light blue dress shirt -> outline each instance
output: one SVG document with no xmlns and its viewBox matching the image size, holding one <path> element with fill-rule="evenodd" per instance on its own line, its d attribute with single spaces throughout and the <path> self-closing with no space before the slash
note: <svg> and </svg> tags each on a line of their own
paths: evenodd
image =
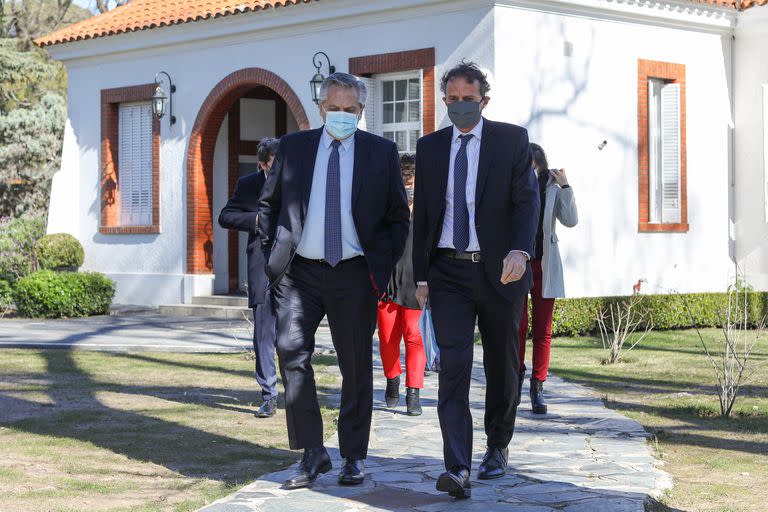
<svg viewBox="0 0 768 512">
<path fill-rule="evenodd" d="M 297 251 L 300 256 L 310 259 L 325 259 L 325 204 L 328 161 L 332 152 L 332 143 L 334 138 L 324 129 L 320 140 L 316 158 L 309 202 L 301 238 Z M 364 255 L 354 223 L 352 212 L 352 188 L 354 165 L 354 134 L 341 142 L 339 147 L 340 169 L 340 176 L 342 240 L 342 260 Z"/>
</svg>

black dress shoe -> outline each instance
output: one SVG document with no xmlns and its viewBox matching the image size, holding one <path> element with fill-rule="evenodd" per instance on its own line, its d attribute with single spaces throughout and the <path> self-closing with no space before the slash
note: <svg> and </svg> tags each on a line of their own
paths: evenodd
<svg viewBox="0 0 768 512">
<path fill-rule="evenodd" d="M 478 479 L 483 480 L 488 480 L 503 477 L 506 473 L 508 461 L 508 448 L 501 449 L 501 448 L 488 447 L 481 464 L 478 469 Z"/>
<path fill-rule="evenodd" d="M 422 414 L 422 409 L 420 403 L 419 392 L 419 388 L 411 388 L 407 388 L 406 400 L 407 410 L 407 414 L 411 416 L 417 416 Z"/>
<path fill-rule="evenodd" d="M 364 459 L 355 459 L 347 458 L 343 467 L 339 475 L 338 482 L 342 485 L 358 485 L 363 483 L 365 477 L 364 466 Z"/>
<path fill-rule="evenodd" d="M 318 448 L 305 449 L 301 461 L 297 470 L 284 483 L 283 487 L 286 489 L 294 489 L 306 487 L 310 485 L 322 474 L 326 473 L 332 469 L 332 465 L 329 455 L 323 446 Z"/>
<path fill-rule="evenodd" d="M 469 478 L 469 470 L 462 466 L 458 466 L 440 475 L 436 484 L 436 490 L 446 492 L 452 497 L 459 499 L 469 498 L 471 495 L 471 484 Z"/>
<path fill-rule="evenodd" d="M 259 409 L 256 411 L 255 416 L 258 418 L 268 418 L 272 417 L 276 414 L 277 406 L 277 398 L 273 398 L 263 402 Z"/>
<path fill-rule="evenodd" d="M 530 394 L 532 406 L 532 410 L 534 414 L 547 414 L 547 406 L 544 400 L 543 393 L 543 381 L 532 378 L 530 382 L 531 387 Z"/>
<path fill-rule="evenodd" d="M 399 375 L 391 379 L 387 379 L 387 384 L 385 394 L 385 399 L 387 407 L 392 408 L 397 406 L 399 402 L 399 393 L 400 377 Z"/>
<path fill-rule="evenodd" d="M 520 369 L 519 380 L 519 385 L 517 398 L 517 402 L 516 402 L 518 407 L 520 406 L 522 398 L 522 390 L 525 379 L 526 372 L 526 368 L 524 364 Z"/>
</svg>

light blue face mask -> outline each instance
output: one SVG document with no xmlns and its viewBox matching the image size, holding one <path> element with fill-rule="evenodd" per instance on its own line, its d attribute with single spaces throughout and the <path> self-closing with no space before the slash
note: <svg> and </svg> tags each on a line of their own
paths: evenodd
<svg viewBox="0 0 768 512">
<path fill-rule="evenodd" d="M 325 127 L 328 133 L 336 139 L 343 140 L 354 134 L 357 129 L 359 119 L 357 115 L 341 111 L 332 111 L 326 113 L 326 118 Z"/>
</svg>

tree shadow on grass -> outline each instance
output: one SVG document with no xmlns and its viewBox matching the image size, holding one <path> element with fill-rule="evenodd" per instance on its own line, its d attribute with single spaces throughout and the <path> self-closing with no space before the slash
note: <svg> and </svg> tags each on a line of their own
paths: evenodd
<svg viewBox="0 0 768 512">
<path fill-rule="evenodd" d="M 69 350 L 46 350 L 40 352 L 46 363 L 46 371 L 39 376 L 45 382 L 42 386 L 51 403 L 42 404 L 0 392 L 0 410 L 10 412 L 0 424 L 16 430 L 34 434 L 82 441 L 138 461 L 154 463 L 187 477 L 210 479 L 232 484 L 248 481 L 263 473 L 285 467 L 297 458 L 295 452 L 270 446 L 270 442 L 231 437 L 182 424 L 173 417 L 191 404 L 236 412 L 243 422 L 243 431 L 266 424 L 247 424 L 253 420 L 252 410 L 232 404 L 254 396 L 252 391 L 225 389 L 203 385 L 194 388 L 130 385 L 122 385 L 96 380 L 79 366 Z M 104 392 L 159 398 L 169 403 L 146 413 L 146 405 L 137 404 L 134 411 L 107 406 L 96 394 Z M 318 393 L 321 401 L 336 394 L 336 389 L 318 386 Z M 284 429 L 282 417 L 274 418 L 274 427 Z"/>
<path fill-rule="evenodd" d="M 709 395 L 715 394 L 715 387 L 710 385 L 693 385 L 689 382 L 664 379 L 658 379 L 643 377 L 604 375 L 584 370 L 573 368 L 558 368 L 555 372 L 559 377 L 605 391 L 618 387 L 640 393 L 649 394 L 668 394 L 680 392 L 697 392 Z M 741 389 L 742 395 L 768 396 L 768 386 L 744 384 Z"/>
</svg>

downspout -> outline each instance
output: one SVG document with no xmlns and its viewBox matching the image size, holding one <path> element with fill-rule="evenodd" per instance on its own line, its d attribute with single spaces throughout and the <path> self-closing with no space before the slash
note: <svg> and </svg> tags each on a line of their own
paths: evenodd
<svg viewBox="0 0 768 512">
<path fill-rule="evenodd" d="M 731 125 L 729 136 L 729 145 L 730 153 L 729 158 L 730 176 L 729 199 L 729 235 L 730 241 L 729 246 L 730 257 L 734 265 L 735 276 L 738 277 L 737 246 L 736 211 L 736 152 L 735 148 L 736 136 L 736 122 L 735 99 L 736 77 L 736 67 L 735 63 L 736 55 L 735 47 L 736 43 L 735 30 L 735 25 L 731 34 L 730 53 L 730 64 L 731 86 L 729 94 L 729 100 L 732 114 Z M 740 0 L 737 4 L 737 11 L 741 13 L 742 9 Z M 740 16 L 737 12 L 736 25 Z"/>
</svg>

